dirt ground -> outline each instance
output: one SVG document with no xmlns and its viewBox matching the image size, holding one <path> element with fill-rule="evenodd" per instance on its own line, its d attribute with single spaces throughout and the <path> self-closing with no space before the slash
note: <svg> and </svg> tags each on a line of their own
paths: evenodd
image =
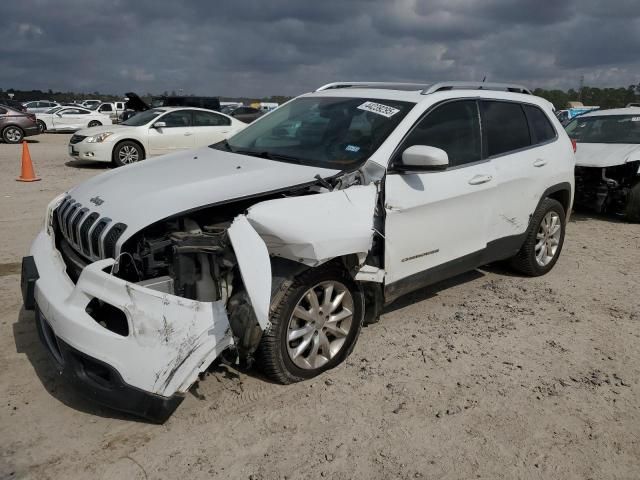
<svg viewBox="0 0 640 480">
<path fill-rule="evenodd" d="M 164 426 L 150 425 L 86 402 L 58 378 L 37 338 L 32 313 L 21 309 L 18 263 L 40 226 L 46 204 L 53 196 L 78 182 L 103 171 L 106 167 L 70 164 L 66 154 L 67 135 L 42 134 L 29 145 L 41 182 L 24 184 L 13 181 L 19 171 L 20 147 L 0 144 L 2 202 L 0 212 L 0 478 L 131 479 L 183 478 L 248 479 L 366 478 L 493 479 L 640 479 L 640 225 L 629 225 L 612 218 L 574 215 L 568 227 L 565 249 L 555 269 L 544 278 L 521 278 L 495 265 L 402 298 L 388 308 L 378 324 L 364 328 L 354 352 L 345 364 L 311 381 L 289 386 L 273 385 L 253 371 L 242 372 L 220 367 L 205 376 Z"/>
</svg>

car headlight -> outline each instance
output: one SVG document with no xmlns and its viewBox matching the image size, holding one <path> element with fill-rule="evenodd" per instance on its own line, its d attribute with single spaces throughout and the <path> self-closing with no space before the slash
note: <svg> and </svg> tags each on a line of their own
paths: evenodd
<svg viewBox="0 0 640 480">
<path fill-rule="evenodd" d="M 89 143 L 101 143 L 106 140 L 109 136 L 113 135 L 113 132 L 104 132 L 87 138 L 86 141 Z"/>
</svg>

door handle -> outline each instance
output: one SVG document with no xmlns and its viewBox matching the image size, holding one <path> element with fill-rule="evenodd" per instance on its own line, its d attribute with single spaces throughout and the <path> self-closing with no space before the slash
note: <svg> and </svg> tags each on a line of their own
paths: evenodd
<svg viewBox="0 0 640 480">
<path fill-rule="evenodd" d="M 184 136 L 191 136 L 192 134 L 192 132 L 188 132 L 184 133 Z"/>
<path fill-rule="evenodd" d="M 493 177 L 490 175 L 484 175 L 478 174 L 480 175 L 476 175 L 467 182 L 471 185 L 478 185 L 486 183 L 491 181 Z"/>
<path fill-rule="evenodd" d="M 536 159 L 533 164 L 535 168 L 536 167 L 542 167 L 546 165 L 547 164 L 547 160 L 543 159 Z"/>
</svg>

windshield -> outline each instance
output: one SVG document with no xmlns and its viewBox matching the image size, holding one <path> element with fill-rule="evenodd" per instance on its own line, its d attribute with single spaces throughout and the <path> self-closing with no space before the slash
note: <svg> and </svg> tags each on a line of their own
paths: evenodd
<svg viewBox="0 0 640 480">
<path fill-rule="evenodd" d="M 150 122 L 158 116 L 164 112 L 164 110 L 156 109 L 152 109 L 137 114 L 133 116 L 127 120 L 121 123 L 121 125 L 134 126 L 141 126 L 145 125 Z"/>
<path fill-rule="evenodd" d="M 570 137 L 580 143 L 607 143 L 630 144 L 640 143 L 640 115 L 610 115 L 608 116 L 580 117 L 573 120 L 566 128 L 566 132 Z"/>
<path fill-rule="evenodd" d="M 356 167 L 373 154 L 415 104 L 408 102 L 362 98 L 326 97 L 302 97 L 292 101 L 258 120 L 231 138 L 223 145 L 234 152 L 319 167 L 344 170 Z"/>
<path fill-rule="evenodd" d="M 50 109 L 45 112 L 45 113 L 50 114 L 56 113 L 58 111 L 62 108 L 63 108 L 62 106 L 58 106 Z"/>
</svg>

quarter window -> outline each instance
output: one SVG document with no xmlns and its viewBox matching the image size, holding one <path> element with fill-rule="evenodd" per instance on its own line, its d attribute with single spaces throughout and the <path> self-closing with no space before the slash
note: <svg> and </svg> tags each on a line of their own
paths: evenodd
<svg viewBox="0 0 640 480">
<path fill-rule="evenodd" d="M 213 113 L 201 111 L 194 111 L 194 126 L 226 126 L 231 124 L 231 120 L 226 117 Z"/>
<path fill-rule="evenodd" d="M 503 154 L 531 146 L 531 141 L 528 124 L 523 110 L 520 104 L 511 102 L 489 101 L 481 101 L 482 123 L 487 145 L 487 154 L 489 157 Z"/>
<path fill-rule="evenodd" d="M 546 114 L 539 108 L 531 105 L 525 105 L 524 108 L 529 123 L 529 127 L 533 138 L 531 139 L 536 143 L 543 143 L 553 139 L 556 137 L 556 133 Z"/>
<path fill-rule="evenodd" d="M 400 154 L 409 147 L 416 145 L 422 145 L 440 148 L 448 154 L 450 166 L 456 166 L 474 162 L 481 160 L 481 139 L 476 100 L 462 100 L 448 103 L 438 107 L 417 124 L 407 137 L 400 150 Z"/>
</svg>

